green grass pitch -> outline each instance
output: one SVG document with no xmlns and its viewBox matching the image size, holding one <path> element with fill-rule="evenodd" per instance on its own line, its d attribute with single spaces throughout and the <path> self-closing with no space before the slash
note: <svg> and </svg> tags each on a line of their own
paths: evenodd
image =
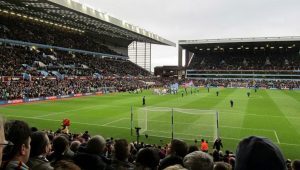
<svg viewBox="0 0 300 170">
<path fill-rule="evenodd" d="M 48 101 L 17 105 L 0 106 L 0 114 L 4 115 L 7 119 L 18 119 L 27 121 L 31 126 L 35 126 L 41 129 L 48 129 L 57 130 L 60 126 L 63 118 L 69 118 L 71 122 L 70 132 L 79 133 L 87 130 L 93 135 L 100 134 L 105 137 L 126 138 L 131 141 L 136 140 L 135 131 L 133 136 L 130 135 L 130 121 L 131 105 L 135 114 L 139 108 L 142 108 L 142 96 L 146 96 L 146 107 L 162 107 L 188 109 L 211 110 L 217 110 L 219 113 L 219 133 L 223 141 L 224 149 L 235 150 L 239 140 L 244 137 L 252 135 L 264 136 L 269 138 L 280 147 L 286 157 L 291 159 L 300 158 L 300 91 L 274 90 L 258 90 L 255 94 L 254 90 L 244 89 L 220 89 L 212 88 L 209 93 L 204 89 L 200 89 L 200 93 L 189 94 L 182 98 L 180 93 L 177 95 L 166 95 L 162 96 L 154 95 L 149 91 L 145 91 L 141 94 L 118 93 L 99 96 L 93 96 L 52 101 Z M 210 148 L 212 145 L 212 138 L 207 136 L 212 135 L 213 131 L 209 128 L 210 121 L 206 122 L 207 126 L 201 126 L 198 124 L 205 124 L 203 115 L 195 116 L 181 114 L 174 117 L 176 137 L 185 139 L 189 144 L 193 144 L 195 139 L 199 140 L 204 137 L 210 141 Z M 148 143 L 164 144 L 170 141 L 171 134 L 170 117 L 168 114 L 160 114 L 153 112 L 148 112 L 148 131 L 149 137 L 147 140 L 143 134 L 139 140 Z M 235 107 L 231 108 L 229 102 L 232 98 Z M 249 99 L 246 94 L 246 92 L 251 91 Z M 217 98 L 216 94 L 217 89 L 220 93 Z M 135 124 L 138 120 L 135 116 Z"/>
</svg>

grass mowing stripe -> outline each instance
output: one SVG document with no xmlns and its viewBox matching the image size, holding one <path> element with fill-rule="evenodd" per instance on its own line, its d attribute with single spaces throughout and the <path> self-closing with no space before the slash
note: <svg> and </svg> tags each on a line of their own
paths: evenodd
<svg viewBox="0 0 300 170">
<path fill-rule="evenodd" d="M 270 99 L 278 106 L 276 106 L 280 112 L 284 115 L 283 120 L 287 121 L 286 122 L 286 126 L 285 124 L 281 124 L 281 126 L 276 127 L 278 128 L 284 126 L 289 129 L 288 132 L 285 129 L 282 133 L 280 129 L 276 131 L 280 134 L 279 138 L 281 135 L 286 136 L 286 134 L 288 134 L 293 135 L 295 138 L 288 139 L 294 141 L 296 143 L 300 143 L 300 138 L 299 140 L 300 135 L 299 130 L 300 126 L 298 121 L 294 119 L 290 119 L 285 116 L 286 114 L 290 115 L 291 114 L 287 112 L 292 112 L 294 111 L 294 107 L 299 107 L 299 103 L 293 98 L 281 91 L 273 91 L 272 93 L 269 91 L 267 92 L 270 97 Z M 273 96 L 286 96 L 281 98 L 278 98 L 274 99 Z M 291 106 L 292 110 L 290 108 Z"/>
<path fill-rule="evenodd" d="M 59 127 L 63 118 L 69 118 L 75 123 L 71 125 L 71 131 L 75 133 L 82 132 L 87 129 L 92 135 L 99 134 L 106 137 L 125 138 L 129 140 L 135 140 L 136 136 L 130 136 L 130 106 L 141 107 L 142 103 L 142 96 L 146 96 L 146 106 L 174 107 L 179 107 L 185 109 L 218 110 L 220 114 L 220 133 L 223 138 L 224 149 L 235 150 L 238 142 L 241 138 L 251 135 L 258 135 L 267 136 L 280 146 L 287 158 L 295 159 L 300 157 L 300 152 L 295 152 L 300 150 L 300 138 L 296 131 L 300 129 L 298 122 L 300 118 L 299 112 L 300 102 L 300 93 L 296 91 L 260 90 L 255 94 L 252 89 L 250 98 L 247 97 L 246 92 L 250 89 L 221 89 L 211 88 L 208 94 L 207 89 L 201 88 L 199 93 L 181 97 L 181 92 L 177 95 L 170 95 L 160 96 L 151 94 L 151 91 L 145 91 L 140 94 L 119 93 L 100 96 L 93 96 L 81 98 L 75 98 L 68 100 L 62 100 L 37 103 L 26 105 L 21 105 L 5 106 L 6 110 L 0 106 L 0 111 L 5 116 L 21 116 L 25 117 L 8 117 L 8 119 L 18 119 L 25 120 L 32 126 L 54 130 Z M 193 140 L 188 140 L 192 145 L 195 138 L 199 139 L 199 134 L 209 136 L 206 130 L 198 127 L 198 125 L 185 125 L 175 126 L 178 133 L 184 133 L 177 136 L 188 139 L 193 137 Z M 165 142 L 169 142 L 170 135 L 156 132 L 159 137 L 150 137 L 146 139 L 143 135 L 139 139 L 148 143 L 160 143 L 160 138 L 166 138 Z M 38 116 L 94 106 L 100 105 L 91 110 L 87 109 L 72 111 L 67 114 L 59 114 L 51 115 L 41 118 L 47 118 L 52 120 L 47 120 L 28 118 Z M 169 132 L 170 125 L 161 122 L 153 123 L 148 130 L 156 130 Z M 179 123 L 204 123 L 199 116 L 190 121 L 190 118 L 185 116 L 178 116 Z M 158 115 L 153 117 L 149 116 L 149 122 L 153 119 L 165 122 L 170 122 L 169 116 Z M 230 98 L 235 101 L 234 108 L 230 108 L 229 103 Z M 218 89 L 220 92 L 217 98 L 216 93 Z M 99 126 L 111 122 L 106 126 Z M 183 134 L 193 134 L 195 135 L 189 136 Z"/>
<path fill-rule="evenodd" d="M 109 122 L 105 124 L 88 123 L 80 122 L 72 122 L 72 124 L 77 124 L 93 126 L 107 127 L 123 129 L 127 129 L 129 130 L 131 128 L 127 127 L 117 126 L 109 125 L 129 118 L 122 118 L 113 122 Z M 42 118 L 32 117 L 18 116 L 14 115 L 16 116 L 11 115 L 6 117 L 15 117 L 22 118 L 33 119 L 49 121 L 60 122 L 62 121 L 59 119 L 52 119 Z M 240 140 L 240 137 L 239 139 L 237 138 L 223 137 L 221 138 L 228 139 Z M 196 136 L 192 134 L 181 133 L 176 133 L 178 134 L 192 136 Z M 155 132 L 163 133 L 167 133 L 169 134 L 171 132 L 163 131 L 156 131 L 155 129 Z M 201 135 L 199 136 L 206 137 L 211 137 L 213 136 L 209 136 Z M 229 127 L 232 128 L 240 128 L 238 127 Z M 296 144 L 289 144 L 292 145 L 298 145 Z M 149 131 L 153 131 L 151 130 L 146 130 Z M 269 131 L 271 130 L 267 130 L 265 131 Z M 245 129 L 244 127 L 243 129 Z M 247 129 L 249 129 L 248 127 Z"/>
</svg>

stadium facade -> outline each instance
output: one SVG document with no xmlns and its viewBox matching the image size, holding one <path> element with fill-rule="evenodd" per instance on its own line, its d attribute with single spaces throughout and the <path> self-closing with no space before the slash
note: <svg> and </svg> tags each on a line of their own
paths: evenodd
<svg viewBox="0 0 300 170">
<path fill-rule="evenodd" d="M 291 36 L 289 37 L 266 37 L 244 38 L 214 39 L 192 40 L 180 40 L 178 43 L 178 68 L 184 68 L 184 71 L 179 71 L 179 77 L 185 77 L 191 79 L 242 79 L 287 80 L 291 80 L 300 81 L 300 70 L 299 66 L 300 56 L 299 52 L 300 50 L 300 37 L 296 36 Z M 183 58 L 185 59 L 185 63 L 183 63 Z"/>
<path fill-rule="evenodd" d="M 0 0 L 0 11 L 1 15 L 11 15 L 36 22 L 40 22 L 46 25 L 74 31 L 78 32 L 80 34 L 86 34 L 86 36 L 91 36 L 100 40 L 103 44 L 113 51 L 115 51 L 118 55 L 107 53 L 101 53 L 93 51 L 81 51 L 77 49 L 59 49 L 68 51 L 77 50 L 77 52 L 90 53 L 96 56 L 109 57 L 128 59 L 136 64 L 149 71 L 151 71 L 151 44 L 158 44 L 162 45 L 175 46 L 175 43 L 165 39 L 158 35 L 137 26 L 130 24 L 123 20 L 118 19 L 107 14 L 94 9 L 86 5 L 70 0 L 24 0 L 20 1 L 10 0 Z M 35 46 L 43 48 L 40 44 L 28 44 L 16 41 L 7 40 L 2 38 L 1 43 L 15 43 L 24 45 Z"/>
</svg>

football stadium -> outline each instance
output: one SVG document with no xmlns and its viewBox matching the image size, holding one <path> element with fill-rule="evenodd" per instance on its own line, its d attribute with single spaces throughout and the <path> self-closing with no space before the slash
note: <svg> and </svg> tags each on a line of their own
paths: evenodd
<svg viewBox="0 0 300 170">
<path fill-rule="evenodd" d="M 0 115 L 0 155 L 2 159 L 1 169 L 98 169 L 164 169 L 173 168 L 194 170 L 233 169 L 265 169 L 299 169 L 300 161 L 300 37 L 295 36 L 235 38 L 180 40 L 175 43 L 149 31 L 75 1 L 69 0 L 0 0 Z M 178 49 L 177 66 L 166 65 L 156 66 L 152 72 L 152 45 L 166 46 Z"/>
</svg>

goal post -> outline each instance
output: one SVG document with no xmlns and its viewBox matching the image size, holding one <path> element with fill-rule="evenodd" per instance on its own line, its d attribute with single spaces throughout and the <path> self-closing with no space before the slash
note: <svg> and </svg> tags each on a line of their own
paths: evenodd
<svg viewBox="0 0 300 170">
<path fill-rule="evenodd" d="M 206 140 L 214 141 L 218 137 L 220 136 L 219 131 L 219 113 L 215 110 L 186 109 L 180 108 L 156 107 L 141 107 L 137 108 L 131 108 L 131 135 L 133 135 L 134 130 L 135 126 L 140 128 L 140 134 L 147 134 L 148 136 L 152 136 L 164 138 L 173 138 L 193 140 L 198 140 L 203 138 Z"/>
</svg>

